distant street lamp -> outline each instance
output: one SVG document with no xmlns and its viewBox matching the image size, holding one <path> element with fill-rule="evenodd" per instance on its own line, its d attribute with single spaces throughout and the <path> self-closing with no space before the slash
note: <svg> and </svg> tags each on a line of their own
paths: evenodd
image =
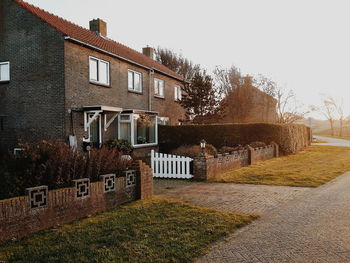
<svg viewBox="0 0 350 263">
<path fill-rule="evenodd" d="M 204 151 L 206 147 L 206 142 L 203 138 L 200 142 L 200 147 L 202 151 L 202 154 L 204 154 Z"/>
</svg>

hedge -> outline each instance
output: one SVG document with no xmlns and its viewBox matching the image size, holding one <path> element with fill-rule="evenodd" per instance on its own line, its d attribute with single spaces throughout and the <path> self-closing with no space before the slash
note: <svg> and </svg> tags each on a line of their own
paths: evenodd
<svg viewBox="0 0 350 263">
<path fill-rule="evenodd" d="M 182 145 L 198 145 L 201 139 L 205 139 L 207 143 L 211 144 L 218 148 L 225 146 L 245 145 L 256 141 L 260 141 L 268 144 L 275 141 L 279 146 L 282 154 L 292 154 L 304 149 L 310 144 L 310 129 L 304 125 L 290 124 L 277 124 L 253 123 L 251 124 L 224 124 L 202 125 L 167 126 L 159 126 L 159 143 L 160 151 L 164 152 L 168 152 Z"/>
</svg>

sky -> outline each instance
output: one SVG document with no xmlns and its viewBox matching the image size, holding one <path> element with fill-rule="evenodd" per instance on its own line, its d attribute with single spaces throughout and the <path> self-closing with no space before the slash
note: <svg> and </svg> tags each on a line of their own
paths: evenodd
<svg viewBox="0 0 350 263">
<path fill-rule="evenodd" d="M 346 115 L 350 115 L 350 84 L 348 80 L 350 68 L 350 36 L 349 32 L 350 22 L 350 1 L 346 0 L 219 0 L 212 1 L 186 0 L 169 1 L 165 0 L 138 0 L 130 1 L 122 0 L 26 0 L 31 3 L 66 19 L 87 28 L 91 19 L 100 18 L 107 22 L 108 37 L 139 51 L 146 46 L 167 48 L 182 54 L 194 62 L 200 64 L 210 72 L 217 66 L 228 67 L 233 65 L 239 68 L 243 74 L 257 75 L 262 74 L 272 79 L 285 88 L 293 90 L 306 109 L 309 105 L 321 105 L 321 94 L 333 96 L 337 101 L 344 100 L 344 108 Z M 321 118 L 320 114 L 312 112 L 311 116 Z"/>
</svg>

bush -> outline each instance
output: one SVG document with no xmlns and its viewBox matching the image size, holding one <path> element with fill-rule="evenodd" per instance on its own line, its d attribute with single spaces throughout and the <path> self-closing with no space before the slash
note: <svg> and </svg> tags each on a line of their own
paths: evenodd
<svg viewBox="0 0 350 263">
<path fill-rule="evenodd" d="M 184 145 L 186 146 L 181 146 L 174 150 L 170 152 L 171 154 L 176 155 L 189 157 L 193 158 L 199 155 L 200 152 L 202 152 L 202 150 L 199 145 Z M 212 145 L 208 144 L 206 146 L 205 152 L 211 155 L 215 155 L 217 152 L 216 148 Z"/>
<path fill-rule="evenodd" d="M 219 152 L 223 154 L 224 153 L 230 153 L 234 151 L 237 151 L 246 149 L 246 147 L 239 145 L 240 146 L 232 147 L 228 146 L 224 146 L 220 148 Z"/>
<path fill-rule="evenodd" d="M 54 189 L 72 186 L 72 180 L 82 178 L 89 178 L 93 181 L 98 181 L 101 174 L 122 170 L 129 166 L 130 162 L 120 158 L 119 152 L 114 149 L 110 149 L 106 147 L 99 149 L 92 149 L 89 154 L 74 150 L 68 145 L 60 141 L 51 142 L 43 141 L 35 145 L 26 143 L 20 143 L 20 147 L 24 149 L 18 157 L 9 152 L 0 161 L 0 199 L 8 198 L 25 194 L 25 189 L 31 187 L 43 185 L 47 185 L 50 189 Z"/>
<path fill-rule="evenodd" d="M 257 148 L 264 147 L 267 145 L 263 142 L 258 141 L 254 142 L 253 142 L 249 144 L 252 148 Z"/>
<path fill-rule="evenodd" d="M 132 153 L 133 149 L 132 145 L 131 144 L 128 140 L 121 140 L 113 139 L 115 140 L 110 140 L 105 143 L 104 145 L 108 147 L 110 149 L 115 149 L 119 152 L 129 155 Z"/>
<path fill-rule="evenodd" d="M 161 152 L 168 152 L 182 145 L 199 145 L 200 140 L 204 139 L 209 143 L 218 148 L 225 146 L 242 145 L 246 145 L 252 142 L 259 141 L 269 144 L 272 141 L 276 142 L 279 146 L 282 154 L 289 154 L 296 153 L 301 150 L 310 145 L 310 129 L 303 125 L 291 124 L 278 124 L 256 123 L 250 124 L 226 124 L 204 125 L 163 126 L 159 126 L 158 132 L 159 138 L 159 146 Z"/>
</svg>

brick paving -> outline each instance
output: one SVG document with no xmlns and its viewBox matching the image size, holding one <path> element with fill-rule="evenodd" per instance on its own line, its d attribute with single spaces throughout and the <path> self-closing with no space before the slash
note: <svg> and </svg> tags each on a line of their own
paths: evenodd
<svg viewBox="0 0 350 263">
<path fill-rule="evenodd" d="M 268 211 L 293 199 L 306 191 L 310 190 L 310 188 L 276 186 L 260 185 L 242 184 L 220 183 L 205 183 L 191 182 L 180 180 L 169 180 L 157 179 L 155 182 L 155 194 L 159 195 L 163 195 L 170 198 L 178 199 L 189 202 L 195 205 L 200 206 L 220 209 L 233 212 L 250 214 L 251 213 L 259 214 L 261 215 Z"/>
<path fill-rule="evenodd" d="M 156 192 L 160 193 L 169 197 L 185 200 L 194 204 L 237 212 L 262 214 L 261 218 L 250 225 L 241 229 L 226 239 L 212 246 L 204 257 L 198 259 L 195 263 L 253 263 L 257 262 L 280 263 L 294 262 L 307 263 L 350 263 L 350 172 L 318 188 L 304 188 L 269 186 L 197 183 L 187 184 L 174 184 L 166 189 L 156 186 Z"/>
</svg>

